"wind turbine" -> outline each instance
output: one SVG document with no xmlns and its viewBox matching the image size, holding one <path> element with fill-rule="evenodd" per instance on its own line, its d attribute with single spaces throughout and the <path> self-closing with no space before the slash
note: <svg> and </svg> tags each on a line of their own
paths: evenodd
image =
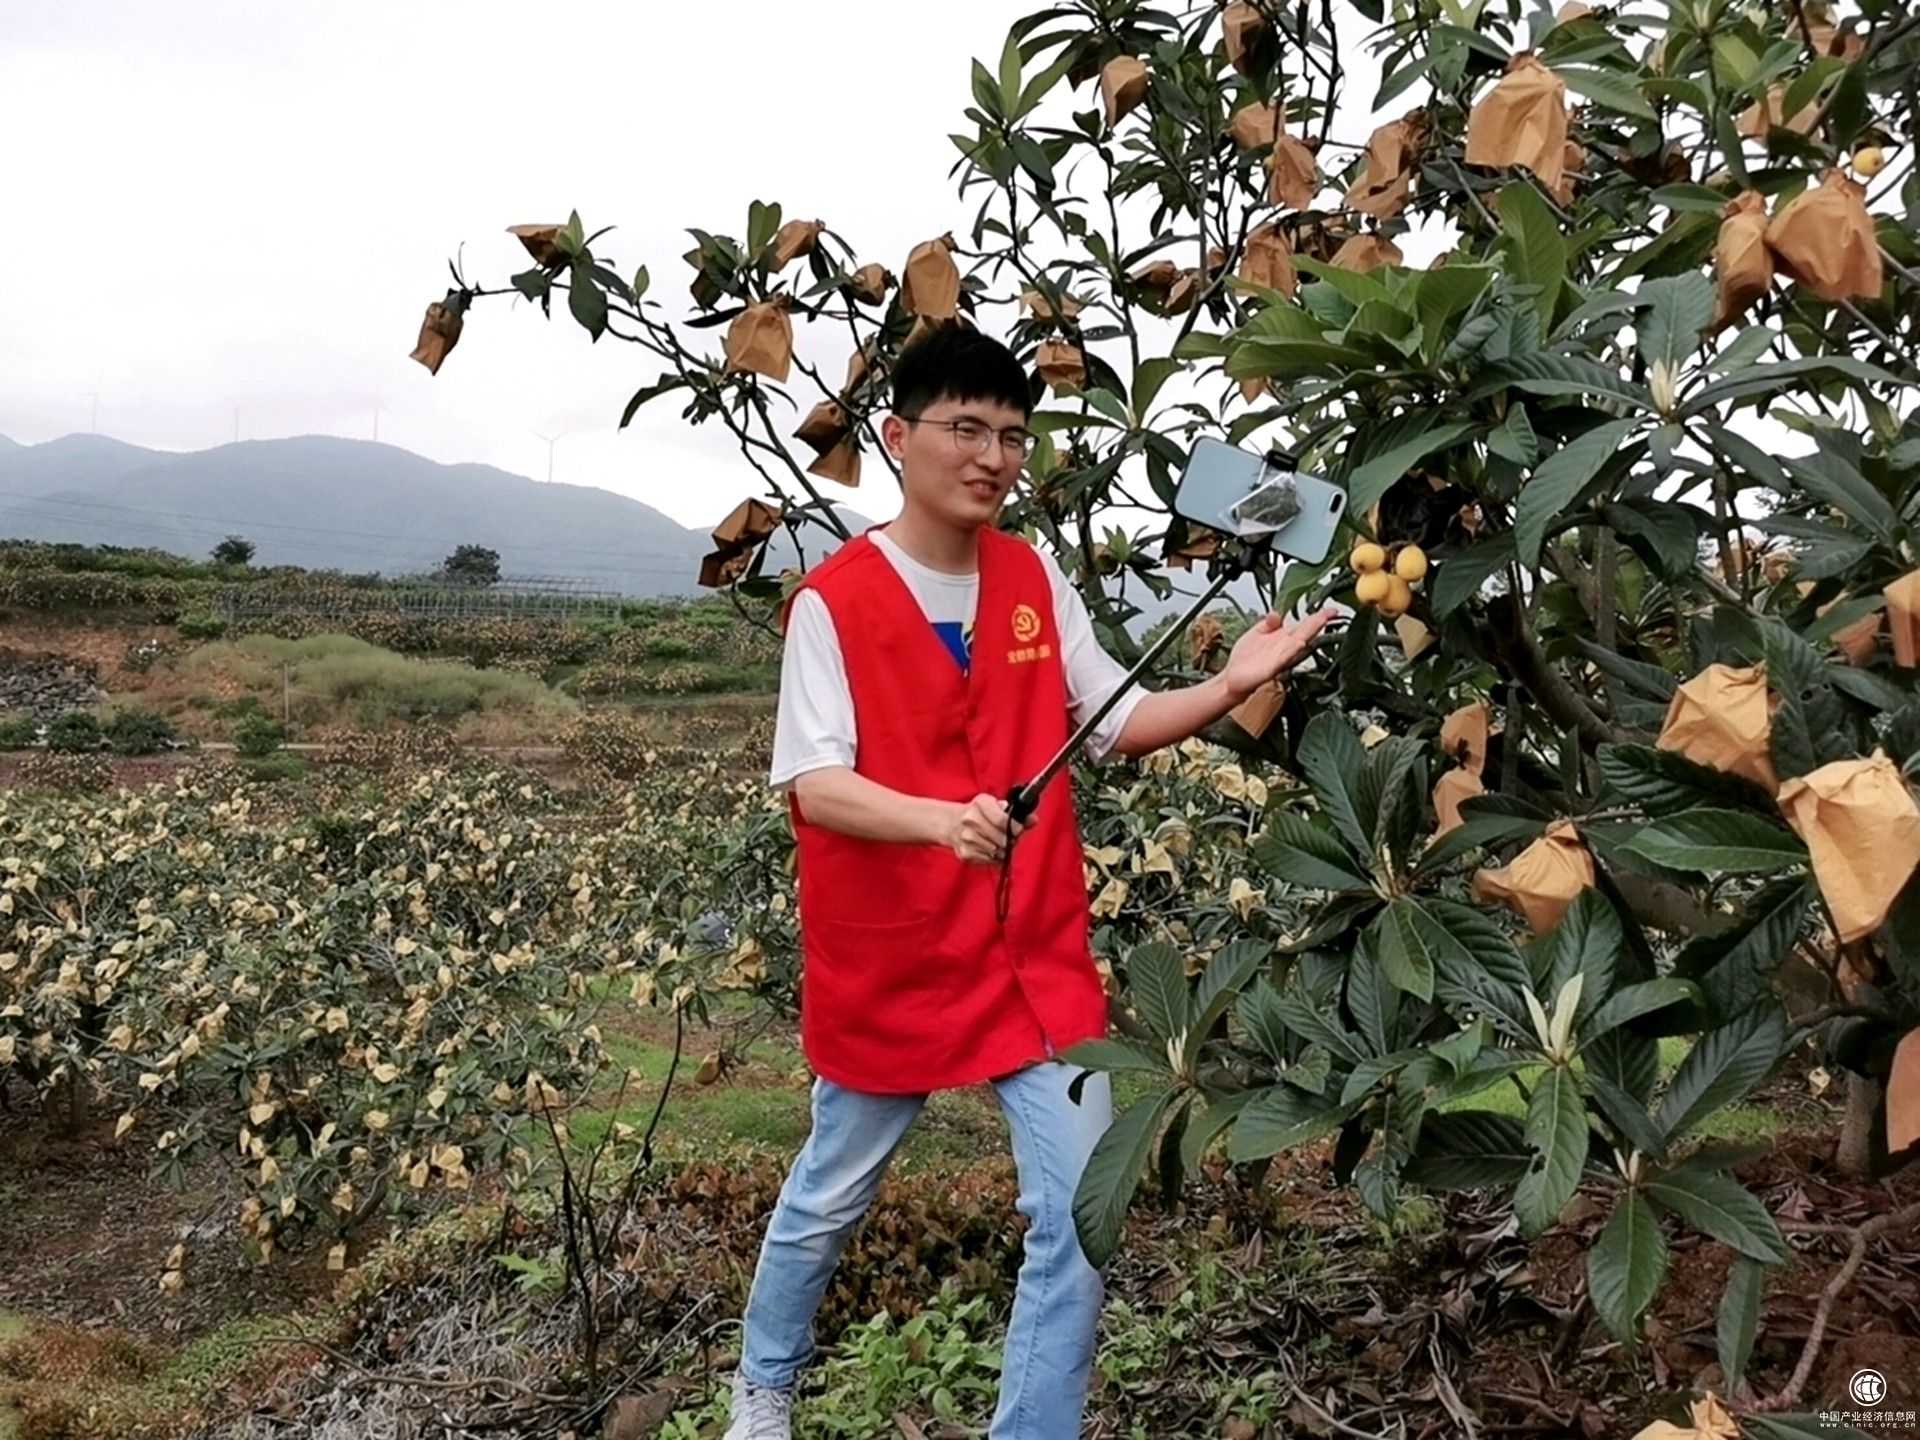
<svg viewBox="0 0 1920 1440">
<path fill-rule="evenodd" d="M 564 438 L 573 432 L 566 431 L 550 436 L 534 430 L 536 437 L 545 441 L 548 446 L 548 459 L 547 484 L 553 483 L 554 458 L 554 448 L 558 439 Z"/>
</svg>

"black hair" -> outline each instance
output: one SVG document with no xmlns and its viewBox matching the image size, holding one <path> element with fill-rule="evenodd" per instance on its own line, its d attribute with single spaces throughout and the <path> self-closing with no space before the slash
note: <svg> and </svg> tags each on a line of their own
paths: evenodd
<svg viewBox="0 0 1920 1440">
<path fill-rule="evenodd" d="M 892 371 L 893 411 L 905 418 L 916 418 L 941 400 L 1000 402 L 1030 416 L 1032 403 L 1027 371 L 1003 342 L 961 323 L 949 321 L 904 348 Z"/>
</svg>

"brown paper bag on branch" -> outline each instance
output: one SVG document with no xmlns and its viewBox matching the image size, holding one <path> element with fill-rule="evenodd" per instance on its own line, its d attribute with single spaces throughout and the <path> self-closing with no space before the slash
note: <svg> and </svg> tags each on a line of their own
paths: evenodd
<svg viewBox="0 0 1920 1440">
<path fill-rule="evenodd" d="M 1569 139 L 1563 149 L 1562 177 L 1558 183 L 1547 187 L 1553 199 L 1563 208 L 1571 206 L 1575 198 L 1576 182 L 1585 178 L 1588 154 L 1585 148 Z"/>
<path fill-rule="evenodd" d="M 1086 376 L 1084 358 L 1079 346 L 1069 341 L 1046 341 L 1039 346 L 1036 355 L 1036 368 L 1041 377 L 1057 394 L 1069 391 L 1079 391 L 1084 387 Z"/>
<path fill-rule="evenodd" d="M 697 584 L 705 588 L 724 588 L 745 574 L 751 563 L 752 555 L 751 550 L 736 552 L 722 550 L 714 552 L 704 557 Z"/>
<path fill-rule="evenodd" d="M 1128 278 L 1133 284 L 1146 291 L 1157 292 L 1163 297 L 1168 293 L 1179 278 L 1181 271 L 1172 260 L 1161 259 L 1149 263 L 1132 272 Z"/>
<path fill-rule="evenodd" d="M 1811 99 L 1790 117 L 1782 115 L 1787 88 L 1784 82 L 1770 86 L 1765 99 L 1750 106 L 1739 118 L 1737 125 L 1738 134 L 1744 138 L 1764 140 L 1771 128 L 1781 127 L 1805 136 L 1810 130 L 1819 113 L 1819 100 Z"/>
<path fill-rule="evenodd" d="M 1284 707 L 1285 689 L 1280 681 L 1269 679 L 1230 712 L 1228 718 L 1257 740 L 1264 735 Z"/>
<path fill-rule="evenodd" d="M 1242 74 L 1249 74 L 1252 68 L 1252 54 L 1268 25 L 1267 17 L 1253 4 L 1237 0 L 1227 5 L 1223 18 L 1223 29 L 1226 53 L 1230 64 Z"/>
<path fill-rule="evenodd" d="M 1738 668 L 1715 663 L 1676 689 L 1655 746 L 1680 754 L 1700 764 L 1751 779 L 1772 793 L 1779 785 L 1771 754 L 1771 715 L 1777 703 L 1768 690 L 1764 665 Z"/>
<path fill-rule="evenodd" d="M 1440 734 L 1440 746 L 1443 752 L 1468 772 L 1477 776 L 1483 774 L 1491 731 L 1492 708 L 1487 701 L 1479 701 L 1462 706 L 1450 713 L 1443 722 Z"/>
<path fill-rule="evenodd" d="M 1244 253 L 1237 274 L 1243 280 L 1292 297 L 1298 290 L 1298 276 L 1292 260 L 1292 248 L 1284 231 L 1270 222 L 1249 232 Z"/>
<path fill-rule="evenodd" d="M 849 418 L 844 408 L 837 401 L 823 400 L 814 406 L 793 436 L 806 444 L 817 454 L 823 454 L 844 439 L 851 429 Z"/>
<path fill-rule="evenodd" d="M 1472 881 L 1472 894 L 1484 903 L 1504 903 L 1517 912 L 1537 936 L 1552 929 L 1583 890 L 1596 884 L 1595 865 L 1571 820 L 1561 819 L 1550 824 L 1544 834 L 1521 851 L 1508 866 L 1477 870 Z"/>
<path fill-rule="evenodd" d="M 1182 270 L 1167 293 L 1162 309 L 1165 315 L 1173 316 L 1185 313 L 1193 307 L 1201 287 L 1201 277 L 1197 271 Z"/>
<path fill-rule="evenodd" d="M 1890 583 L 1881 591 L 1887 603 L 1887 622 L 1896 664 L 1904 668 L 1920 667 L 1920 570 L 1916 570 Z"/>
<path fill-rule="evenodd" d="M 1062 320 L 1071 321 L 1077 318 L 1081 310 L 1080 302 L 1071 295 L 1062 294 L 1058 312 L 1045 294 L 1035 288 L 1022 291 L 1020 303 L 1022 309 L 1033 315 L 1036 321 L 1044 323 L 1057 323 Z"/>
<path fill-rule="evenodd" d="M 1485 794 L 1484 783 L 1476 772 L 1461 768 L 1452 768 L 1442 773 L 1434 787 L 1433 802 L 1438 820 L 1437 839 L 1464 822 L 1460 807 L 1467 800 Z"/>
<path fill-rule="evenodd" d="M 463 327 L 463 317 L 466 301 L 459 291 L 452 291 L 444 301 L 431 303 L 426 309 L 411 358 L 429 369 L 430 373 L 436 375 L 444 360 L 459 340 Z"/>
<path fill-rule="evenodd" d="M 1243 149 L 1255 149 L 1275 144 L 1284 121 L 1282 112 L 1277 105 L 1255 102 L 1242 107 L 1234 112 L 1229 123 L 1229 134 L 1237 146 Z"/>
<path fill-rule="evenodd" d="M 1896 1049 L 1886 1090 L 1887 1146 L 1889 1154 L 1897 1154 L 1920 1141 L 1920 1027 L 1905 1034 Z"/>
<path fill-rule="evenodd" d="M 905 312 L 925 319 L 949 319 L 957 316 L 962 278 L 951 255 L 956 243 L 950 233 L 917 245 L 908 257 L 900 290 L 900 302 Z"/>
<path fill-rule="evenodd" d="M 728 551 L 751 548 L 772 535 L 779 527 L 783 518 L 783 510 L 750 497 L 735 507 L 710 534 L 717 549 Z"/>
<path fill-rule="evenodd" d="M 817 458 L 808 468 L 808 473 L 823 478 L 829 479 L 852 488 L 857 487 L 860 481 L 861 455 L 854 437 L 849 434 Z"/>
<path fill-rule="evenodd" d="M 871 263 L 861 267 L 852 273 L 844 288 L 854 299 L 867 304 L 884 304 L 887 291 L 894 283 L 894 278 L 881 264 Z"/>
<path fill-rule="evenodd" d="M 1194 561 L 1212 559 L 1218 552 L 1220 537 L 1215 531 L 1199 530 L 1192 533 L 1184 544 L 1177 549 L 1167 551 L 1162 559 L 1166 568 L 1177 568 L 1190 571 Z"/>
<path fill-rule="evenodd" d="M 1373 232 L 1363 232 L 1347 240 L 1333 256 L 1330 263 L 1335 266 L 1363 273 L 1369 272 L 1385 265 L 1400 265 L 1405 259 L 1399 248 L 1390 241 Z"/>
<path fill-rule="evenodd" d="M 1567 0 L 1556 12 L 1554 22 L 1555 26 L 1569 24 L 1592 15 L 1593 11 L 1591 7 L 1580 0 Z"/>
<path fill-rule="evenodd" d="M 554 241 L 563 226 L 559 224 L 527 224 L 508 227 L 507 232 L 519 239 L 536 263 L 544 267 L 561 263 L 567 258 Z"/>
<path fill-rule="evenodd" d="M 795 220 L 782 225 L 774 237 L 772 267 L 776 271 L 784 268 L 795 260 L 811 253 L 816 247 L 818 239 L 825 227 L 823 222 Z"/>
<path fill-rule="evenodd" d="M 1715 249 L 1715 270 L 1719 296 L 1714 326 L 1718 331 L 1742 316 L 1773 287 L 1774 261 L 1766 242 L 1768 223 L 1765 198 L 1757 192 L 1747 190 L 1725 205 Z"/>
<path fill-rule="evenodd" d="M 1146 65 L 1136 57 L 1122 55 L 1108 62 L 1101 70 L 1100 87 L 1106 126 L 1111 129 L 1147 97 L 1151 78 Z"/>
<path fill-rule="evenodd" d="M 1269 181 L 1267 198 L 1269 203 L 1303 210 L 1312 204 L 1322 185 L 1313 150 L 1299 137 L 1281 133 L 1277 137 L 1273 153 L 1268 157 Z"/>
<path fill-rule="evenodd" d="M 1777 801 L 1790 826 L 1809 847 L 1814 875 L 1843 945 L 1865 938 L 1878 928 L 1920 862 L 1920 810 L 1898 766 L 1880 750 L 1870 758 L 1836 761 L 1782 784 Z"/>
<path fill-rule="evenodd" d="M 1558 186 L 1564 174 L 1569 123 L 1565 83 L 1530 51 L 1513 55 L 1502 78 L 1470 111 L 1464 159 L 1471 164 L 1493 167 L 1525 165 L 1549 188 Z"/>
<path fill-rule="evenodd" d="M 747 307 L 730 325 L 725 341 L 726 373 L 746 372 L 757 373 L 778 382 L 786 382 L 790 372 L 794 340 L 786 295 L 776 295 L 770 299 Z"/>
<path fill-rule="evenodd" d="M 1864 188 L 1836 168 L 1829 170 L 1820 186 L 1806 190 L 1780 209 L 1767 227 L 1766 242 L 1781 270 L 1825 300 L 1878 299 L 1883 287 L 1884 271 L 1873 222 L 1866 208 Z"/>
<path fill-rule="evenodd" d="M 1403 613 L 1394 620 L 1394 629 L 1406 658 L 1410 663 L 1438 642 L 1430 628 L 1416 616 Z"/>
<path fill-rule="evenodd" d="M 1206 671 L 1212 658 L 1220 651 L 1224 642 L 1224 631 L 1221 623 L 1214 615 L 1203 615 L 1189 630 L 1189 648 L 1192 667 L 1197 670 Z"/>
<path fill-rule="evenodd" d="M 1425 110 L 1417 109 L 1398 120 L 1375 128 L 1369 140 L 1362 169 L 1343 200 L 1346 207 L 1381 219 L 1394 217 L 1406 208 L 1426 136 Z"/>
</svg>

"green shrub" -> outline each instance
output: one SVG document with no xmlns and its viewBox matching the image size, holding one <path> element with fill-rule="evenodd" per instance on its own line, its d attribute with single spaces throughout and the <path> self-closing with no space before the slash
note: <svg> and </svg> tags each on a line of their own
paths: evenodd
<svg viewBox="0 0 1920 1440">
<path fill-rule="evenodd" d="M 97 749 L 102 742 L 102 729 L 96 717 L 88 711 L 70 710 L 57 716 L 47 727 L 46 742 L 50 750 L 60 753 L 78 753 Z"/>
<path fill-rule="evenodd" d="M 692 658 L 695 649 L 688 640 L 674 635 L 657 635 L 649 637 L 644 646 L 644 653 L 648 659 L 669 660 L 682 660 Z"/>
<path fill-rule="evenodd" d="M 224 619 L 206 612 L 187 612 L 179 617 L 176 627 L 183 637 L 194 639 L 218 639 L 226 633 L 227 623 Z"/>
<path fill-rule="evenodd" d="M 250 713 L 241 717 L 232 730 L 233 740 L 237 751 L 242 757 L 261 758 L 274 754 L 286 740 L 286 728 L 282 723 L 262 713 Z"/>
<path fill-rule="evenodd" d="M 10 714 L 0 716 L 0 750 L 26 749 L 37 741 L 38 725 L 32 716 L 24 714 Z"/>
<path fill-rule="evenodd" d="M 114 711 L 104 729 L 104 736 L 109 748 L 122 755 L 146 755 L 158 752 L 174 739 L 174 728 L 164 715 L 134 706 L 127 706 Z"/>
<path fill-rule="evenodd" d="M 304 755 L 280 753 L 245 760 L 241 767 L 250 779 L 261 782 L 269 782 L 303 778 L 311 768 Z"/>
</svg>

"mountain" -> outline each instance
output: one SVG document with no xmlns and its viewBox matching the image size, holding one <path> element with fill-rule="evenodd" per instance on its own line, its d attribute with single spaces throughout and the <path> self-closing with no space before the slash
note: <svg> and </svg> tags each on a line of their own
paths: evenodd
<svg viewBox="0 0 1920 1440">
<path fill-rule="evenodd" d="M 255 563 L 395 574 L 429 571 L 461 543 L 495 548 L 507 575 L 565 578 L 638 597 L 698 594 L 695 578 L 711 538 L 638 501 L 594 486 L 544 484 L 481 464 L 443 465 L 391 445 L 321 436 L 241 442 L 187 454 L 153 451 L 98 435 L 74 435 L 27 447 L 0 436 L 0 537 L 157 547 L 198 558 L 227 534 L 241 534 L 256 544 Z M 774 572 L 791 560 L 791 547 L 783 544 L 768 557 Z M 842 512 L 855 528 L 871 523 L 847 510 Z"/>
</svg>

